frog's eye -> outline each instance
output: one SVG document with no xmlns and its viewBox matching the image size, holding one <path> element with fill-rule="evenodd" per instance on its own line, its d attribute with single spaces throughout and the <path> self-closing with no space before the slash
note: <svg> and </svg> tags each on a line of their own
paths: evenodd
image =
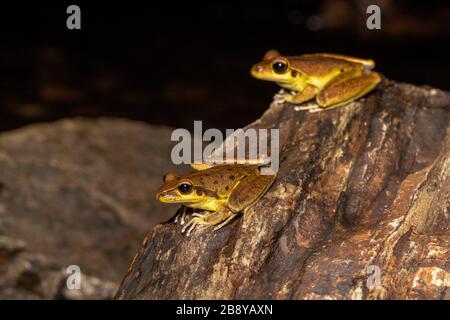
<svg viewBox="0 0 450 320">
<path fill-rule="evenodd" d="M 286 73 L 286 72 L 288 69 L 288 64 L 282 61 L 277 61 L 272 64 L 272 68 L 275 73 L 280 74 Z"/>
<path fill-rule="evenodd" d="M 187 194 L 191 193 L 191 192 L 193 188 L 191 184 L 187 183 L 183 183 L 178 186 L 178 191 L 182 194 Z"/>
</svg>

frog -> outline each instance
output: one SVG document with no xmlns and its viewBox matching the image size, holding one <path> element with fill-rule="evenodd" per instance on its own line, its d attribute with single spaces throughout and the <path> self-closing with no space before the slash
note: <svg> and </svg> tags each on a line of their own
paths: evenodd
<svg viewBox="0 0 450 320">
<path fill-rule="evenodd" d="M 275 97 L 275 101 L 291 103 L 297 105 L 315 99 L 315 104 L 307 104 L 302 107 L 296 106 L 296 110 L 307 110 L 314 112 L 337 108 L 348 104 L 362 97 L 370 92 L 380 83 L 382 79 L 380 74 L 372 70 L 376 63 L 372 60 L 331 53 L 319 53 L 305 54 L 298 56 L 283 56 L 276 50 L 272 49 L 266 52 L 262 61 L 252 66 L 251 74 L 254 78 L 277 83 L 283 89 Z"/>
<path fill-rule="evenodd" d="M 185 208 L 191 208 L 202 212 L 194 212 L 191 219 L 183 226 L 181 232 L 189 236 L 197 226 L 213 226 L 214 231 L 220 229 L 226 225 L 241 213 L 247 212 L 267 191 L 275 179 L 275 175 L 262 175 L 258 165 L 236 164 L 220 164 L 216 165 L 208 164 L 191 164 L 196 171 L 187 174 L 179 175 L 173 172 L 167 173 L 163 179 L 163 184 L 156 194 L 156 199 L 163 203 L 178 203 L 183 205 L 181 225 L 184 223 Z M 177 216 L 174 221 L 177 222 Z"/>
</svg>

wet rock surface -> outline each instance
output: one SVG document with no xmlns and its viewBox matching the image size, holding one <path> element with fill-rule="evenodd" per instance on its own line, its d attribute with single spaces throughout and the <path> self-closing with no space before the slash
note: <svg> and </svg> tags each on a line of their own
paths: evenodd
<svg viewBox="0 0 450 320">
<path fill-rule="evenodd" d="M 93 120 L 80 118 L 59 121 L 54 123 L 34 125 L 0 135 L 0 298 L 51 299 L 106 299 L 112 297 L 143 237 L 157 223 L 168 219 L 166 208 L 153 200 L 153 195 L 159 186 L 164 173 L 175 169 L 170 160 L 170 128 L 158 127 L 123 119 L 103 119 Z M 66 269 L 73 264 L 81 269 L 81 290 L 70 290 L 65 283 L 72 273 Z"/>
<path fill-rule="evenodd" d="M 116 295 L 120 299 L 450 299 L 450 94 L 436 89 L 393 82 L 385 79 L 379 88 L 364 98 L 345 107 L 318 113 L 299 111 L 292 105 L 273 103 L 263 116 L 248 127 L 280 129 L 281 164 L 276 181 L 262 199 L 246 213 L 215 233 L 210 229 L 198 228 L 188 238 L 180 232 L 181 226 L 170 222 L 159 225 L 146 237 Z"/>
</svg>

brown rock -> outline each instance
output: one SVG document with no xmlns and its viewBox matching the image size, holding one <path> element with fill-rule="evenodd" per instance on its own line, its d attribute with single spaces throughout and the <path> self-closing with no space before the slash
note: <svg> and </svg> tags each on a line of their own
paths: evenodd
<svg viewBox="0 0 450 320">
<path fill-rule="evenodd" d="M 181 234 L 180 227 L 172 222 L 159 225 L 148 236 L 133 262 L 116 295 L 118 299 L 415 299 L 448 299 L 450 282 L 450 133 L 449 119 L 450 94 L 439 90 L 384 80 L 381 86 L 367 97 L 342 108 L 316 113 L 296 111 L 292 105 L 275 103 L 250 127 L 280 128 L 281 166 L 277 179 L 266 195 L 247 213 L 219 231 L 198 228 L 188 237 Z"/>
<path fill-rule="evenodd" d="M 0 298 L 87 298 L 91 299 L 110 298 L 117 289 L 118 284 L 146 232 L 152 229 L 153 225 L 168 218 L 161 205 L 151 200 L 161 181 L 163 173 L 175 168 L 167 159 L 170 155 L 170 128 L 154 127 L 142 123 L 116 119 L 73 119 L 31 126 L 0 135 Z M 72 264 L 81 268 L 82 278 L 80 290 L 68 290 L 66 285 L 67 269 Z"/>
</svg>

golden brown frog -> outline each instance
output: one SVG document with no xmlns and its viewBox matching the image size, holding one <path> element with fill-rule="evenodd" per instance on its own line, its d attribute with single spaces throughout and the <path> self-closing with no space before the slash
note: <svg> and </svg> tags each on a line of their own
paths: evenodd
<svg viewBox="0 0 450 320">
<path fill-rule="evenodd" d="M 156 194 L 156 198 L 160 201 L 166 203 L 179 203 L 191 208 L 204 210 L 208 212 L 203 214 L 194 213 L 192 218 L 182 229 L 183 234 L 187 229 L 187 235 L 198 225 L 214 225 L 216 230 L 222 227 L 232 220 L 238 213 L 243 212 L 252 206 L 257 200 L 261 198 L 274 181 L 275 175 L 261 175 L 258 166 L 252 165 L 219 165 L 215 166 L 207 165 L 206 169 L 184 175 L 178 175 L 174 173 L 169 173 L 164 176 L 164 183 Z M 199 166 L 192 166 L 197 169 L 202 169 L 205 167 Z"/>
<path fill-rule="evenodd" d="M 265 55 L 262 61 L 254 65 L 251 70 L 252 76 L 258 79 L 275 82 L 283 88 L 293 92 L 283 92 L 275 96 L 280 103 L 286 101 L 297 105 L 315 98 L 317 105 L 307 106 L 299 109 L 317 111 L 339 107 L 359 98 L 371 91 L 381 80 L 381 76 L 376 72 L 370 70 L 376 65 L 373 60 L 328 53 L 308 54 L 297 56 L 282 56 L 277 50 L 270 50 Z"/>
</svg>

